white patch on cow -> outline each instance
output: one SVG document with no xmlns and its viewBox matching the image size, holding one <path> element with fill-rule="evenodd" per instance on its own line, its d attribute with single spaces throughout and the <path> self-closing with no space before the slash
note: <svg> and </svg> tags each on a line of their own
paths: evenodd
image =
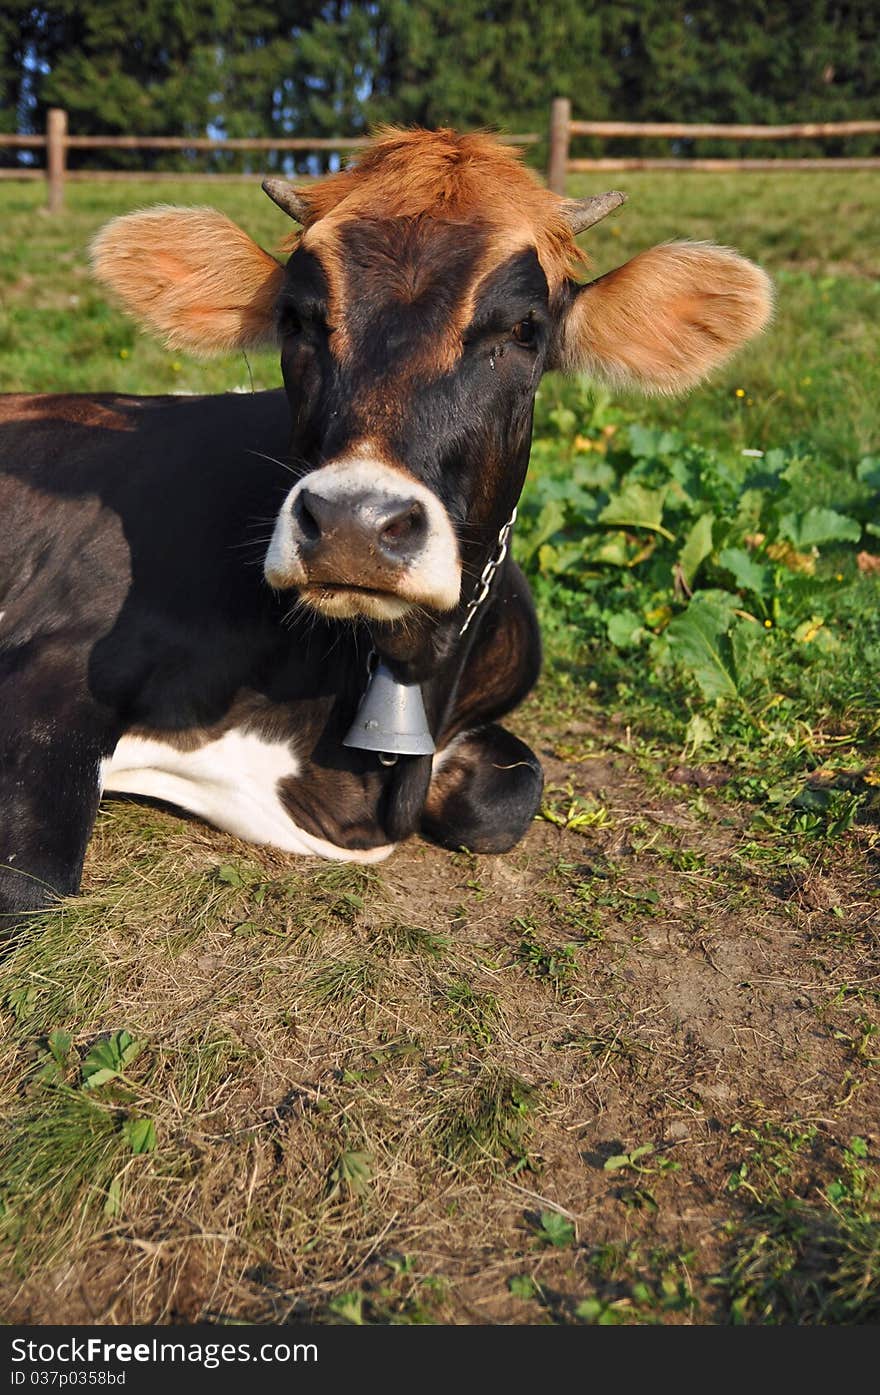
<svg viewBox="0 0 880 1395">
<path fill-rule="evenodd" d="M 0 621 L 1 623 L 4 618 L 6 613 L 5 608 L 4 610 L 0 610 Z"/>
<path fill-rule="evenodd" d="M 188 752 L 154 739 L 124 735 L 111 756 L 102 762 L 100 780 L 104 791 L 148 796 L 171 803 L 250 843 L 273 846 L 286 852 L 361 863 L 379 862 L 393 852 L 393 844 L 365 850 L 347 850 L 306 832 L 294 823 L 277 794 L 280 780 L 298 775 L 302 766 L 286 741 L 267 741 L 255 733 L 231 730 L 216 740 Z"/>
<path fill-rule="evenodd" d="M 329 464 L 307 474 L 289 493 L 279 513 L 264 563 L 265 580 L 276 589 L 307 586 L 308 576 L 298 549 L 292 523 L 292 511 L 300 491 L 307 488 L 326 498 L 343 501 L 364 491 L 387 496 L 390 503 L 405 497 L 423 505 L 428 525 L 424 544 L 414 562 L 402 567 L 393 595 L 365 597 L 352 593 L 336 607 L 322 599 L 319 607 L 329 614 L 369 614 L 372 618 L 392 620 L 400 618 L 414 603 L 447 612 L 457 606 L 461 590 L 461 568 L 457 539 L 448 515 L 439 498 L 402 468 L 383 462 L 377 449 L 366 442 Z"/>
</svg>

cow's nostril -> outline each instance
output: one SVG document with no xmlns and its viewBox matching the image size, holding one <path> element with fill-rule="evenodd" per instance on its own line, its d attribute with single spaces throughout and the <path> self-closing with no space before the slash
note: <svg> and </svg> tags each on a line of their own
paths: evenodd
<svg viewBox="0 0 880 1395">
<path fill-rule="evenodd" d="M 362 572 L 366 575 L 371 567 L 392 565 L 396 568 L 411 563 L 425 546 L 431 528 L 427 506 L 418 499 L 384 496 L 376 491 L 322 493 L 302 486 L 291 504 L 292 531 L 296 548 L 310 568 L 321 567 L 354 576 Z"/>
<path fill-rule="evenodd" d="M 389 551 L 398 552 L 406 550 L 423 541 L 427 528 L 427 519 L 424 507 L 419 501 L 414 501 L 397 511 L 385 520 L 380 529 L 379 536 L 381 544 Z"/>
<path fill-rule="evenodd" d="M 322 530 L 318 519 L 310 508 L 306 491 L 302 491 L 293 504 L 293 514 L 303 538 L 309 542 L 316 542 L 321 538 Z"/>
</svg>

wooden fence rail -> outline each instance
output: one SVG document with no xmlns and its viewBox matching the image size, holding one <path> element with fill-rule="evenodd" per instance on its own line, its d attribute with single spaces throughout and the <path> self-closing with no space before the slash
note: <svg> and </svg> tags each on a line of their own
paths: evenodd
<svg viewBox="0 0 880 1395">
<path fill-rule="evenodd" d="M 617 158 L 574 159 L 567 161 L 566 169 L 570 173 L 612 172 L 645 170 L 658 171 L 726 172 L 811 171 L 838 172 L 859 169 L 880 169 L 880 157 L 736 158 L 679 158 L 621 157 Z"/>
<path fill-rule="evenodd" d="M 810 122 L 781 125 L 754 125 L 707 123 L 699 124 L 641 122 L 637 123 L 570 120 L 569 125 L 570 134 L 611 138 L 635 135 L 654 138 L 718 138 L 748 140 L 763 140 L 844 136 L 880 133 L 880 121 L 868 120 L 825 123 Z"/>
<path fill-rule="evenodd" d="M 555 192 L 564 193 L 568 173 L 640 170 L 710 171 L 825 170 L 880 169 L 880 157 L 779 159 L 606 157 L 588 159 L 570 158 L 572 137 L 588 136 L 609 140 L 633 137 L 671 139 L 721 138 L 738 140 L 809 139 L 880 134 L 880 121 L 809 122 L 760 126 L 742 124 L 588 121 L 573 120 L 569 98 L 555 98 L 551 106 L 547 183 Z M 45 167 L 21 166 L 0 169 L 0 179 L 46 179 L 48 210 L 55 213 L 63 207 L 65 183 L 69 180 L 187 180 L 201 175 L 154 171 L 68 171 L 67 151 L 80 149 L 173 150 L 192 152 L 252 151 L 256 152 L 349 151 L 369 145 L 369 137 L 310 138 L 289 137 L 216 140 L 206 137 L 69 135 L 66 110 L 49 109 L 45 134 L 0 134 L 0 147 L 46 151 Z M 504 137 L 509 144 L 535 145 L 543 138 L 534 132 Z M 205 177 L 240 181 L 255 177 L 248 174 L 213 173 Z"/>
<path fill-rule="evenodd" d="M 573 120 L 569 98 L 556 98 L 551 108 L 548 186 L 556 192 L 564 193 L 567 174 L 640 170 L 701 172 L 754 171 L 826 171 L 880 168 L 880 157 L 790 158 L 761 159 L 711 158 L 600 157 L 588 159 L 571 159 L 570 154 L 571 139 L 577 136 L 589 136 L 609 140 L 627 138 L 767 140 L 880 135 L 880 120 L 793 123 L 760 126 L 743 124 L 591 121 Z"/>
</svg>

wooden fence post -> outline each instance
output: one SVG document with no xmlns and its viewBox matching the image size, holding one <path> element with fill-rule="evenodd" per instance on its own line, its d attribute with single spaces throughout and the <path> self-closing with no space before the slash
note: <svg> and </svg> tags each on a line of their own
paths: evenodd
<svg viewBox="0 0 880 1395">
<path fill-rule="evenodd" d="M 64 198 L 64 184 L 68 122 L 66 109 L 50 108 L 47 114 L 46 137 L 46 163 L 48 203 L 48 210 L 52 215 L 63 210 Z"/>
<path fill-rule="evenodd" d="M 548 172 L 547 177 L 548 187 L 557 194 L 564 195 L 565 188 L 570 139 L 571 101 L 567 98 L 554 98 L 551 107 Z"/>
</svg>

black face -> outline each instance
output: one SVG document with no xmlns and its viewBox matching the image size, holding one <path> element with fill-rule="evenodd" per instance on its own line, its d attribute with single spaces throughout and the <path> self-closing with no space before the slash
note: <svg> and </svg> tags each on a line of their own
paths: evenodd
<svg viewBox="0 0 880 1395">
<path fill-rule="evenodd" d="M 535 393 L 547 359 L 552 329 L 547 280 L 533 248 L 507 253 L 489 270 L 493 240 L 488 230 L 416 219 L 354 222 L 292 254 L 277 308 L 283 373 L 292 412 L 291 460 L 305 475 L 281 515 L 266 570 L 271 582 L 299 586 L 305 600 L 329 615 L 395 620 L 413 603 L 422 611 L 448 612 L 463 606 L 519 496 L 527 468 Z"/>
<path fill-rule="evenodd" d="M 486 262 L 489 238 L 477 229 L 407 220 L 387 220 L 346 226 L 327 271 L 316 253 L 301 247 L 291 256 L 277 312 L 282 345 L 282 368 L 294 419 L 293 451 L 312 467 L 340 456 L 357 440 L 377 437 L 391 457 L 437 494 L 458 526 L 491 524 L 497 515 L 508 515 L 520 490 L 529 447 L 534 396 L 542 372 L 550 331 L 547 281 L 533 249 L 516 252 L 473 286 Z"/>
</svg>

